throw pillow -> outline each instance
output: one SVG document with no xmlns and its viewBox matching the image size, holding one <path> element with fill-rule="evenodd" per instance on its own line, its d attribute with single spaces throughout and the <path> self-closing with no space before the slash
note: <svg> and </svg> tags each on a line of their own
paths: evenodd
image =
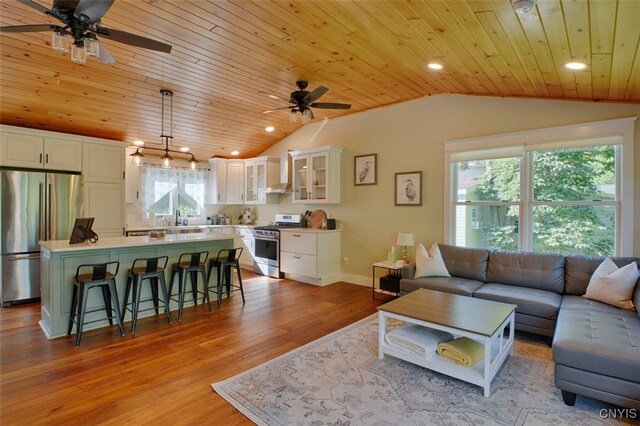
<svg viewBox="0 0 640 426">
<path fill-rule="evenodd" d="M 414 276 L 415 278 L 424 277 L 450 277 L 438 246 L 435 242 L 428 250 L 420 243 L 416 251 L 416 271 Z"/>
<path fill-rule="evenodd" d="M 619 269 L 610 258 L 606 258 L 598 267 L 592 276 L 589 283 L 584 297 L 624 309 L 633 309 L 634 305 L 631 299 L 633 293 L 638 279 L 638 268 L 635 261 Z"/>
</svg>

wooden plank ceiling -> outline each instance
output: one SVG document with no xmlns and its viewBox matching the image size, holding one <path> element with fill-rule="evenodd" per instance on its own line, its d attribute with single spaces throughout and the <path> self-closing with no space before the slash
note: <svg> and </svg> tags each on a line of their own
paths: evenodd
<svg viewBox="0 0 640 426">
<path fill-rule="evenodd" d="M 290 122 L 287 109 L 263 115 L 262 111 L 288 105 L 259 93 L 265 92 L 287 98 L 299 79 L 309 80 L 309 90 L 321 85 L 331 89 L 319 101 L 352 103 L 351 111 L 315 109 L 315 121 L 439 93 L 640 102 L 640 0 L 539 0 L 535 20 L 520 20 L 508 0 L 492 1 L 291 1 L 117 0 L 101 21 L 103 25 L 160 40 L 173 46 L 172 54 L 160 53 L 101 39 L 118 62 L 106 66 L 90 58 L 85 66 L 74 64 L 67 55 L 51 50 L 49 33 L 0 34 L 1 123 L 133 142 L 138 139 L 160 144 L 161 104 L 160 88 L 174 90 L 174 134 L 176 144 L 189 146 L 199 159 L 229 155 L 230 150 L 240 150 L 240 157 L 253 157 L 302 125 Z M 12 0 L 0 1 L 0 25 L 54 23 L 53 19 Z M 569 71 L 563 65 L 573 59 L 589 65 L 585 71 Z M 425 67 L 430 62 L 440 62 L 445 68 L 436 72 Z M 277 129 L 269 135 L 263 129 L 270 124 Z M 37 0 L 42 6 L 51 7 L 51 1 Z"/>
</svg>

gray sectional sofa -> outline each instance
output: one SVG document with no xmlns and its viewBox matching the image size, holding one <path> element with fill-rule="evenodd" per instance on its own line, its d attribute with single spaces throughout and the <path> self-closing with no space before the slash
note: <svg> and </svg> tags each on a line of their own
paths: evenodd
<svg viewBox="0 0 640 426">
<path fill-rule="evenodd" d="M 409 265 L 403 269 L 399 293 L 404 294 L 422 288 L 516 304 L 515 324 L 516 330 L 534 333 L 552 338 L 552 348 L 555 365 L 555 385 L 561 390 L 564 403 L 574 405 L 576 394 L 597 399 L 628 408 L 640 408 L 640 311 L 621 309 L 582 297 L 585 293 L 591 276 L 604 258 L 482 249 L 440 245 L 440 251 L 451 277 L 428 277 L 414 278 L 415 266 Z M 635 261 L 640 267 L 640 258 L 612 258 L 619 267 Z M 640 306 L 640 278 L 634 293 L 634 306 Z"/>
</svg>

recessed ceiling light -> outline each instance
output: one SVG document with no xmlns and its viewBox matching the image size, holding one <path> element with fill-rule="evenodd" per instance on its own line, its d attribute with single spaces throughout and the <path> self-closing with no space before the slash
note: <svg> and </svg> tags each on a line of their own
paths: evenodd
<svg viewBox="0 0 640 426">
<path fill-rule="evenodd" d="M 428 66 L 431 69 L 435 70 L 439 70 L 443 69 L 443 65 L 442 65 L 438 63 L 429 63 Z"/>
<path fill-rule="evenodd" d="M 137 140 L 133 142 L 135 144 L 133 145 L 140 146 L 144 145 L 144 141 L 140 140 Z"/>
<path fill-rule="evenodd" d="M 235 150 L 233 152 L 232 150 L 230 154 L 234 156 L 235 156 L 239 155 L 239 151 Z"/>
<path fill-rule="evenodd" d="M 569 69 L 576 70 L 582 70 L 587 68 L 587 66 L 585 63 L 575 62 L 572 62 L 565 64 L 565 67 Z"/>
<path fill-rule="evenodd" d="M 189 151 L 189 147 L 181 147 L 180 150 L 182 152 L 187 152 Z"/>
<path fill-rule="evenodd" d="M 267 126 L 265 129 L 266 132 L 273 132 L 275 130 L 274 126 Z"/>
</svg>

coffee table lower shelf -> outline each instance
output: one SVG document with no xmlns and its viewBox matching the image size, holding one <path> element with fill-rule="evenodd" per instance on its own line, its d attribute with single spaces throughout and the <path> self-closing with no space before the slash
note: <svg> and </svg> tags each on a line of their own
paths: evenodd
<svg viewBox="0 0 640 426">
<path fill-rule="evenodd" d="M 514 333 L 514 313 L 512 312 L 491 336 L 485 336 L 437 324 L 431 323 L 414 318 L 379 310 L 379 359 L 383 359 L 385 354 L 464 381 L 483 387 L 485 397 L 489 397 L 491 382 L 509 355 L 513 355 Z M 394 318 L 409 323 L 449 332 L 456 337 L 465 336 L 483 344 L 485 351 L 484 359 L 469 367 L 459 365 L 447 359 L 441 357 L 436 353 L 427 359 L 408 354 L 387 344 L 384 338 L 386 333 L 386 318 Z M 505 336 L 505 329 L 509 327 L 508 336 Z"/>
</svg>

